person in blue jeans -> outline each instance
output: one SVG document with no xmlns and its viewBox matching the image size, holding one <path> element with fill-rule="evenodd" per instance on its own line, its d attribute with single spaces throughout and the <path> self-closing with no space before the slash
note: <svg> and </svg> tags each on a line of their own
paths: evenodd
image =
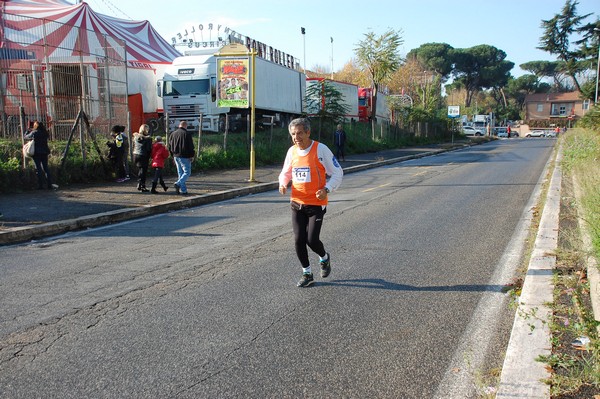
<svg viewBox="0 0 600 399">
<path fill-rule="evenodd" d="M 168 138 L 168 149 L 170 154 L 174 159 L 176 166 L 178 175 L 178 179 L 173 185 L 175 188 L 177 194 L 187 195 L 188 193 L 186 182 L 191 174 L 191 164 L 195 154 L 194 144 L 192 134 L 187 129 L 187 121 L 181 121 L 177 129 L 170 134 Z"/>
</svg>

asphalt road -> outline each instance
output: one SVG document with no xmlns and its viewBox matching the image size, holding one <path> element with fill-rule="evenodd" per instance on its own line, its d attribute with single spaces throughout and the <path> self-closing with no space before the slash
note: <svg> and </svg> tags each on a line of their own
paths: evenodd
<svg viewBox="0 0 600 399">
<path fill-rule="evenodd" d="M 274 191 L 0 249 L 7 260 L 0 281 L 0 397 L 16 398 L 40 397 L 211 397 L 392 397 L 396 398 L 475 397 L 480 374 L 500 365 L 514 314 L 508 308 L 506 295 L 499 292 L 520 261 L 502 262 L 519 233 L 555 141 L 505 140 L 345 176 L 343 188 L 332 195 L 322 236 L 332 256 L 332 276 L 305 290 L 294 287 L 301 270 L 293 252 L 288 200 Z"/>
</svg>

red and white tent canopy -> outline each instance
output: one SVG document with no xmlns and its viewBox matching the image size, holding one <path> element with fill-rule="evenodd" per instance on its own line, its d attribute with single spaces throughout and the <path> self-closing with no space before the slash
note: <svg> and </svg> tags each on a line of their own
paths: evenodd
<svg viewBox="0 0 600 399">
<path fill-rule="evenodd" d="M 7 0 L 0 3 L 2 18 L 0 22 L 0 47 L 5 40 L 15 43 L 22 43 L 23 49 L 38 51 L 41 46 L 49 42 L 63 55 L 78 55 L 82 52 L 87 53 L 94 53 L 94 49 L 105 47 L 112 37 L 126 41 L 126 54 L 128 63 L 170 64 L 174 58 L 182 55 L 158 34 L 148 21 L 133 21 L 116 18 L 94 12 L 87 3 L 73 4 L 65 0 Z M 78 34 L 76 27 L 84 29 L 86 34 Z M 30 18 L 20 18 L 13 15 L 25 16 Z M 48 21 L 58 22 L 49 25 Z M 66 50 L 71 54 L 63 54 Z"/>
</svg>

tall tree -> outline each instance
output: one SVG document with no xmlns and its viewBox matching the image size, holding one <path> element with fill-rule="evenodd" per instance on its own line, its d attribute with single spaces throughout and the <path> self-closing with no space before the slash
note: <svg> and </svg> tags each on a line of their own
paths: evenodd
<svg viewBox="0 0 600 399">
<path fill-rule="evenodd" d="M 371 85 L 370 79 L 360 68 L 357 63 L 356 59 L 352 59 L 347 62 L 341 70 L 335 73 L 334 78 L 339 81 L 354 84 L 360 87 L 370 87 Z"/>
<path fill-rule="evenodd" d="M 391 75 L 387 85 L 390 94 L 405 94 L 411 96 L 416 103 L 421 103 L 421 90 L 420 85 L 423 81 L 421 78 L 425 69 L 425 68 L 416 57 L 406 58 L 406 62 Z"/>
<path fill-rule="evenodd" d="M 581 71 L 581 63 L 578 62 L 582 56 L 581 52 L 575 49 L 571 48 L 570 41 L 572 35 L 578 32 L 578 28 L 590 14 L 581 16 L 577 15 L 577 9 L 578 1 L 574 0 L 567 0 L 560 14 L 557 14 L 552 18 L 548 20 L 542 20 L 541 26 L 544 32 L 540 40 L 540 46 L 537 48 L 557 56 L 560 60 L 564 62 L 564 70 L 571 78 L 578 91 L 581 91 L 581 87 L 576 75 Z"/>
<path fill-rule="evenodd" d="M 398 51 L 400 45 L 404 42 L 401 30 L 395 31 L 391 29 L 379 36 L 372 32 L 364 33 L 364 39 L 358 43 L 355 52 L 359 66 L 363 69 L 370 78 L 373 91 L 372 121 L 376 121 L 376 109 L 377 97 L 380 87 L 389 79 L 390 75 L 398 69 L 402 62 L 402 59 Z"/>
<path fill-rule="evenodd" d="M 564 91 L 565 85 L 564 81 L 566 77 L 564 73 L 565 67 L 561 61 L 531 61 L 520 65 L 521 68 L 533 74 L 540 80 L 544 78 L 551 78 L 554 83 L 554 91 Z"/>
<path fill-rule="evenodd" d="M 466 49 L 456 49 L 452 51 L 452 58 L 454 61 L 454 68 L 453 75 L 455 80 L 461 83 L 467 93 L 466 106 L 470 106 L 472 100 L 475 94 L 481 90 L 487 88 L 494 88 L 503 87 L 507 83 L 510 76 L 510 71 L 515 64 L 504 59 L 507 57 L 505 52 L 489 45 L 479 45 Z"/>
<path fill-rule="evenodd" d="M 453 61 L 450 55 L 452 54 L 453 47 L 445 43 L 427 43 L 420 46 L 419 48 L 411 50 L 407 55 L 407 60 L 415 58 L 428 70 L 434 72 L 440 76 L 443 82 L 449 77 L 453 69 Z"/>
</svg>

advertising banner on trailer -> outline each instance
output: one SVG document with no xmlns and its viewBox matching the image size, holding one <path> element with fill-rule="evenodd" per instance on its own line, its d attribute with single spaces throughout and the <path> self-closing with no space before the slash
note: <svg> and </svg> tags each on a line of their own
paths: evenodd
<svg viewBox="0 0 600 399">
<path fill-rule="evenodd" d="M 222 107 L 245 108 L 249 108 L 249 62 L 248 58 L 221 58 L 217 60 L 217 78 L 218 82 L 217 99 L 217 106 Z"/>
</svg>

